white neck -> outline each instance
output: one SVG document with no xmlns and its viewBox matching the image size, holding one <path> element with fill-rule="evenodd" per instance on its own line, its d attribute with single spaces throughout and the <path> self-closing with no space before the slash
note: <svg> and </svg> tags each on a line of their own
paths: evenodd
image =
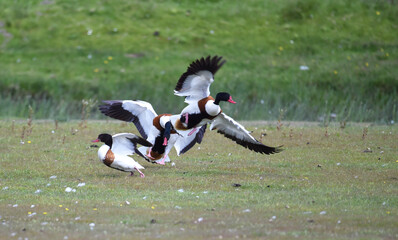
<svg viewBox="0 0 398 240">
<path fill-rule="evenodd" d="M 101 162 L 102 161 L 105 159 L 106 154 L 110 148 L 109 147 L 109 146 L 105 144 L 101 146 L 98 151 L 98 156 Z"/>
<path fill-rule="evenodd" d="M 205 109 L 207 113 L 211 116 L 215 116 L 219 114 L 221 111 L 221 109 L 219 105 L 214 104 L 214 101 L 213 100 L 209 100 L 205 105 Z"/>
</svg>

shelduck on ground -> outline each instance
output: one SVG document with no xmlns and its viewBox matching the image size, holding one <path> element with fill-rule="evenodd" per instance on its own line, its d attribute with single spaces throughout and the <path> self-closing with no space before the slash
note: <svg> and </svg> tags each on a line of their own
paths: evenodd
<svg viewBox="0 0 398 240">
<path fill-rule="evenodd" d="M 131 172 L 131 176 L 135 170 L 139 172 L 141 177 L 146 177 L 139 169 L 145 169 L 131 157 L 128 156 L 136 153 L 140 156 L 146 159 L 146 158 L 137 148 L 137 144 L 140 144 L 144 146 L 149 147 L 153 145 L 144 139 L 134 134 L 128 133 L 121 133 L 112 135 L 105 133 L 99 135 L 97 139 L 91 142 L 104 142 L 105 144 L 99 148 L 98 152 L 98 156 L 101 161 L 107 166 L 118 170 L 127 172 Z"/>
<path fill-rule="evenodd" d="M 110 100 L 108 101 L 103 101 L 104 104 L 99 106 L 100 111 L 107 116 L 120 120 L 134 123 L 141 136 L 153 145 L 152 147 L 140 147 L 138 150 L 149 158 L 151 162 L 155 162 L 163 165 L 170 160 L 168 154 L 174 145 L 178 155 L 183 154 L 196 144 L 201 142 L 207 126 L 204 126 L 198 130 L 195 134 L 188 135 L 184 133 L 179 135 L 175 130 L 175 119 L 173 122 L 170 118 L 178 119 L 180 115 L 163 114 L 157 115 L 150 103 L 139 100 L 135 101 L 131 100 Z"/>
<path fill-rule="evenodd" d="M 210 97 L 210 86 L 214 81 L 214 74 L 222 67 L 225 62 L 222 57 L 214 56 L 215 57 L 207 56 L 209 57 L 199 59 L 191 63 L 186 72 L 182 74 L 174 90 L 174 95 L 185 97 L 185 101 L 189 105 L 184 108 L 179 116 L 175 117 L 171 117 L 171 122 L 176 121 L 175 129 L 180 135 L 184 132 L 189 131 L 188 135 L 195 133 L 199 127 L 205 126 L 207 123 L 211 123 L 210 130 L 215 130 L 230 139 L 250 150 L 264 154 L 272 154 L 282 151 L 281 147 L 270 147 L 263 144 L 254 138 L 243 126 L 227 115 L 223 113 L 219 105 L 221 101 L 235 103 L 229 93 L 223 92 L 217 93 L 216 98 Z"/>
</svg>

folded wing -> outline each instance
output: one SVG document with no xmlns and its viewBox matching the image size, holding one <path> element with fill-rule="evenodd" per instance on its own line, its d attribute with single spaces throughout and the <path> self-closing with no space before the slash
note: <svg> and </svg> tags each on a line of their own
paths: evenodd
<svg viewBox="0 0 398 240">
<path fill-rule="evenodd" d="M 137 148 L 137 144 L 139 144 L 148 147 L 152 146 L 153 145 L 144 139 L 134 134 L 128 133 L 120 133 L 112 136 L 113 142 L 111 150 L 116 154 L 123 155 L 132 155 L 135 153 L 148 160 Z"/>
<path fill-rule="evenodd" d="M 216 129 L 218 133 L 222 134 L 226 137 L 234 141 L 238 144 L 253 151 L 263 154 L 273 154 L 282 151 L 282 147 L 270 147 L 263 144 L 257 140 L 240 124 L 230 117 L 223 113 L 222 113 L 214 119 L 210 127 L 210 131 Z"/>
<path fill-rule="evenodd" d="M 99 110 L 105 115 L 116 119 L 128 122 L 133 122 L 143 138 L 147 138 L 152 125 L 153 120 L 157 115 L 153 108 L 151 104 L 147 102 L 138 100 L 137 101 L 127 100 L 122 101 L 120 100 L 110 100 L 102 102 L 105 104 L 99 106 Z"/>
</svg>

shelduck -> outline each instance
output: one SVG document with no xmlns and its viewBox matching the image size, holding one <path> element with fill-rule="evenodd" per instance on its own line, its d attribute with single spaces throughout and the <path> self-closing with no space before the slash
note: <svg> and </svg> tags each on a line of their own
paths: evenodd
<svg viewBox="0 0 398 240">
<path fill-rule="evenodd" d="M 139 100 L 135 101 L 129 100 L 112 100 L 108 101 L 103 101 L 104 104 L 99 106 L 100 111 L 107 116 L 120 120 L 134 123 L 141 136 L 154 145 L 151 147 L 140 147 L 139 151 L 147 156 L 150 161 L 163 165 L 167 162 L 171 162 L 168 154 L 174 145 L 178 155 L 183 154 L 196 144 L 201 142 L 206 129 L 206 126 L 201 127 L 197 133 L 188 136 L 185 134 L 178 134 L 175 130 L 175 119 L 173 122 L 170 118 L 178 119 L 179 115 L 163 114 L 157 115 L 150 103 Z"/>
<path fill-rule="evenodd" d="M 136 153 L 140 156 L 146 159 L 146 158 L 137 148 L 137 144 L 140 144 L 144 146 L 149 147 L 153 145 L 144 139 L 134 134 L 128 133 L 121 133 L 112 135 L 105 133 L 99 135 L 97 139 L 91 142 L 104 142 L 105 144 L 99 148 L 98 152 L 98 156 L 100 160 L 107 166 L 121 171 L 130 172 L 132 176 L 135 170 L 139 172 L 141 177 L 146 177 L 139 169 L 145 169 L 131 157 L 127 156 Z"/>
<path fill-rule="evenodd" d="M 222 66 L 225 62 L 222 57 L 214 56 L 215 57 L 207 56 L 209 57 L 199 59 L 191 63 L 186 72 L 182 74 L 174 90 L 174 95 L 185 97 L 185 101 L 189 105 L 184 108 L 179 117 L 171 117 L 171 120 L 176 122 L 175 127 L 176 131 L 180 134 L 186 131 L 190 131 L 187 135 L 195 133 L 198 127 L 211 123 L 210 130 L 217 129 L 217 132 L 232 140 L 250 150 L 264 154 L 272 154 L 282 151 L 281 147 L 270 147 L 263 144 L 257 140 L 240 124 L 230 117 L 223 113 L 219 105 L 221 101 L 235 103 L 229 93 L 221 92 L 216 95 L 216 99 L 210 96 L 210 86 L 214 81 L 214 75 Z"/>
</svg>

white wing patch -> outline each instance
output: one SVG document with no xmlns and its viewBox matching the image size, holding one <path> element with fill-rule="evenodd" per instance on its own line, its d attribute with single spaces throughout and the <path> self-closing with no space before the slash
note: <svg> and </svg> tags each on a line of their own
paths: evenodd
<svg viewBox="0 0 398 240">
<path fill-rule="evenodd" d="M 151 129 L 153 122 L 153 120 L 157 115 L 153 108 L 151 104 L 147 102 L 139 100 L 138 101 L 126 100 L 125 99 L 122 106 L 124 110 L 130 111 L 133 115 L 137 117 L 138 121 L 138 123 L 134 121 L 135 124 L 139 131 L 144 131 L 146 135 L 146 138 L 149 134 L 149 130 Z"/>
<path fill-rule="evenodd" d="M 226 137 L 229 138 L 244 147 L 256 152 L 263 154 L 270 154 L 277 153 L 282 151 L 281 147 L 270 147 L 265 145 L 258 141 L 240 124 L 234 120 L 230 117 L 223 113 L 215 118 L 210 127 L 210 130 L 217 129 L 217 132 L 222 134 Z"/>
<path fill-rule="evenodd" d="M 244 128 L 244 126 L 243 126 L 230 117 L 223 113 L 222 113 L 217 117 L 215 118 L 210 127 L 210 130 L 216 129 L 224 133 L 224 132 L 230 135 L 234 136 L 239 139 L 250 141 L 254 143 L 259 142 L 252 136 L 251 136 L 249 131 Z"/>
<path fill-rule="evenodd" d="M 131 139 L 137 138 L 137 136 L 133 134 L 129 133 L 120 133 L 112 136 L 113 140 L 112 148 L 111 149 L 115 154 L 122 155 L 133 155 L 135 152 L 135 147 L 133 143 L 128 139 L 126 138 L 133 138 Z"/>
<path fill-rule="evenodd" d="M 183 84 L 182 89 L 178 91 L 174 91 L 174 94 L 178 96 L 183 96 L 187 97 L 185 101 L 194 100 L 199 100 L 203 98 L 207 97 L 211 94 L 209 89 L 211 84 L 214 80 L 213 75 L 210 71 L 204 70 L 202 70 L 195 74 L 192 74 L 187 77 Z"/>
</svg>

